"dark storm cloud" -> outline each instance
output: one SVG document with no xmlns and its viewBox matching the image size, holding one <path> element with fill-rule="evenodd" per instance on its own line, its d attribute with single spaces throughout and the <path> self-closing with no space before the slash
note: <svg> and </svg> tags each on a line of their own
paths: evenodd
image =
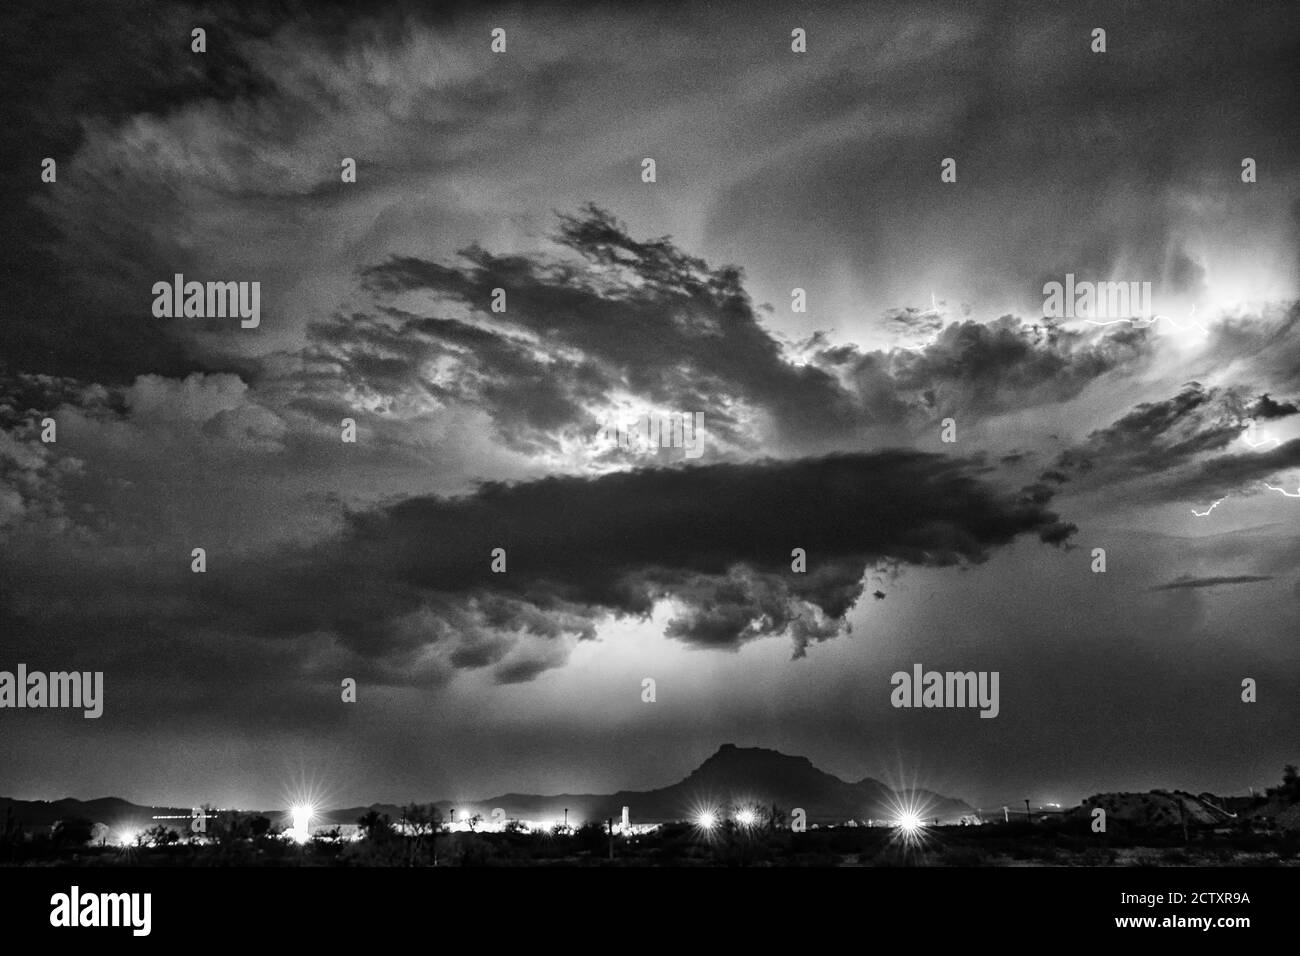
<svg viewBox="0 0 1300 956">
<path fill-rule="evenodd" d="M 1300 438 L 1267 448 L 1224 454 L 1229 445 L 1243 435 L 1251 417 L 1286 417 L 1286 407 L 1264 396 L 1251 402 L 1244 401 L 1241 388 L 1209 388 L 1192 381 L 1174 396 L 1164 400 L 1140 403 L 1108 427 L 1091 432 L 1084 442 L 1060 454 L 1055 468 L 1040 474 L 1040 480 L 1062 483 L 1072 478 L 1091 487 L 1136 479 L 1152 479 L 1155 484 L 1153 493 L 1162 496 L 1238 492 L 1255 493 L 1263 490 L 1260 481 L 1300 465 Z"/>
<path fill-rule="evenodd" d="M 1272 576 L 1242 575 L 1237 576 L 1203 577 L 1204 578 L 1183 577 L 1169 583 L 1150 588 L 1151 591 L 1160 591 L 1203 588 L 1224 585 L 1259 582 L 1273 580 Z"/>
<path fill-rule="evenodd" d="M 1272 476 L 1300 466 L 1300 437 L 1266 450 L 1222 456 L 1203 462 L 1171 486 L 1180 493 L 1226 492 L 1234 491 L 1256 493 L 1267 491 L 1261 483 Z"/>
<path fill-rule="evenodd" d="M 230 666 L 231 654 L 208 654 L 199 668 L 211 680 L 210 702 L 244 698 L 258 682 L 252 661 L 269 659 L 313 682 L 346 664 L 348 674 L 380 683 L 437 686 L 460 670 L 489 669 L 498 683 L 521 682 L 565 663 L 573 640 L 592 639 L 605 616 L 645 617 L 664 599 L 674 603 L 664 634 L 693 646 L 731 649 L 768 634 L 790 637 L 795 655 L 846 630 L 846 614 L 863 595 L 867 570 L 978 563 L 1023 533 L 1061 544 L 1070 533 L 1042 503 L 1006 495 L 981 480 L 988 470 L 968 461 L 919 452 L 893 451 L 793 461 L 642 470 L 594 478 L 564 477 L 511 485 L 490 482 L 466 497 L 418 497 L 348 516 L 342 533 L 321 543 L 260 554 L 210 547 L 208 573 L 197 577 L 163 547 L 119 568 L 113 550 L 76 557 L 73 546 L 53 550 L 27 538 L 0 562 L 1 606 L 14 652 L 54 656 L 86 652 L 105 667 L 131 661 L 131 681 L 151 680 L 141 647 L 178 648 L 178 635 L 216 634 L 251 666 Z M 49 589 L 78 593 L 76 605 L 43 598 Z M 495 548 L 506 549 L 506 573 L 490 570 Z M 790 568 L 795 547 L 806 550 L 807 572 Z M 258 656 L 255 647 L 267 643 L 300 649 Z"/>
<path fill-rule="evenodd" d="M 233 625 L 271 635 L 329 630 L 358 655 L 379 657 L 460 636 L 452 667 L 476 668 L 507 661 L 511 634 L 595 636 L 595 621 L 606 614 L 647 616 L 658 601 L 671 597 L 680 607 L 666 633 L 693 645 L 733 648 L 762 635 L 789 633 L 800 657 L 807 645 L 841 632 L 845 615 L 862 594 L 864 570 L 880 562 L 935 566 L 979 561 L 1025 532 L 1059 544 L 1070 534 L 1041 502 L 1008 497 L 981 481 L 982 470 L 966 461 L 925 453 L 894 451 L 785 462 L 641 470 L 592 478 L 562 477 L 511 485 L 488 483 L 464 498 L 419 497 L 348 517 L 346 531 L 334 542 L 278 558 L 273 569 L 259 568 L 215 592 L 213 612 L 227 615 Z M 497 678 L 514 680 L 562 661 L 508 662 Z M 507 552 L 507 572 L 495 574 L 490 567 L 496 547 Z M 794 548 L 806 549 L 807 573 L 790 570 Z M 465 644 L 466 625 L 480 636 Z"/>
<path fill-rule="evenodd" d="M 346 320 L 322 324 L 312 329 L 317 343 L 306 356 L 309 363 L 337 369 L 337 375 L 307 386 L 325 396 L 338 393 L 340 383 L 386 402 L 415 393 L 440 404 L 463 403 L 484 409 L 490 416 L 501 439 L 522 451 L 555 447 L 554 435 L 576 426 L 590 437 L 600 426 L 589 410 L 603 401 L 618 381 L 592 361 L 546 354 L 523 339 L 456 319 L 419 317 L 396 309 L 385 309 L 381 318 L 357 314 Z M 706 407 L 704 398 L 683 387 L 680 401 L 691 401 L 690 409 Z M 431 376 L 428 369 L 445 359 L 456 371 L 454 375 Z M 729 434 L 723 422 L 712 422 L 718 433 Z M 330 407 L 328 417 L 335 420 L 337 409 Z M 666 400 L 674 410 L 685 407 Z"/>
<path fill-rule="evenodd" d="M 948 324 L 923 348 L 863 353 L 852 347 L 828 349 L 818 354 L 819 361 L 844 373 L 855 391 L 877 416 L 899 413 L 903 404 L 928 411 L 954 411 L 980 415 L 995 414 L 1029 406 L 1062 402 L 1075 397 L 1093 381 L 1116 369 L 1137 367 L 1150 350 L 1150 340 L 1141 332 L 1122 330 L 1100 337 L 1049 326 L 1029 325 L 1008 314 L 988 324 L 971 321 Z"/>
<path fill-rule="evenodd" d="M 25 423 L 37 422 L 62 404 L 79 404 L 86 399 L 87 384 L 73 377 L 13 372 L 0 363 L 0 426 L 9 428 Z"/>
<path fill-rule="evenodd" d="M 846 426 L 852 414 L 848 398 L 827 372 L 786 362 L 776 339 L 761 326 L 736 268 L 712 268 L 665 239 L 637 241 L 604 210 L 591 206 L 579 217 L 564 216 L 556 242 L 581 256 L 581 263 L 547 260 L 537 256 L 498 256 L 474 246 L 462 252 L 463 263 L 453 266 L 399 256 L 367 271 L 367 286 L 383 294 L 428 293 L 495 326 L 486 327 L 448 318 L 423 318 L 390 311 L 397 324 L 384 332 L 373 322 L 356 331 L 354 321 L 332 323 L 316 330 L 321 351 L 312 358 L 338 361 L 347 375 L 385 391 L 413 388 L 482 405 L 493 417 L 505 438 L 519 445 L 530 432 L 541 439 L 567 425 L 593 430 L 597 421 L 584 409 L 622 389 L 666 409 L 706 412 L 711 431 L 734 443 L 743 441 L 727 408 L 737 401 L 771 412 L 780 432 L 800 437 Z M 421 379 L 424 367 L 437 358 L 453 359 L 465 373 L 445 389 Z M 490 312 L 495 289 L 506 290 L 506 312 Z"/>
<path fill-rule="evenodd" d="M 66 184 L 71 176 L 70 161 L 91 126 L 120 123 L 132 115 L 161 114 L 191 102 L 229 101 L 267 88 L 240 53 L 238 41 L 267 34 L 273 24 L 266 8 L 226 18 L 230 11 L 198 14 L 194 8 L 110 0 L 90 6 L 67 2 L 44 5 L 40 12 L 8 16 L 0 56 L 10 69 L 0 120 L 7 132 L 2 149 L 6 167 L 36 170 L 39 159 L 48 156 L 58 161 L 59 183 Z M 203 366 L 162 323 L 127 301 L 106 302 L 79 281 L 88 264 L 66 255 L 67 233 L 94 234 L 105 225 L 98 219 L 60 225 L 49 214 L 52 187 L 34 174 L 3 177 L 0 198 L 7 213 L 0 222 L 0 240 L 6 248 L 26 248 L 30 255 L 7 258 L 0 271 L 6 308 L 0 312 L 0 337 L 5 341 L 5 358 L 23 371 L 75 375 L 107 383 L 129 382 L 136 373 L 159 372 L 182 375 Z M 190 51 L 190 30 L 200 22 L 209 32 L 209 53 L 197 56 Z M 123 232 L 110 230 L 100 236 L 106 246 L 123 239 Z M 99 185 L 110 193 L 119 184 L 108 178 Z"/>
<path fill-rule="evenodd" d="M 1247 414 L 1252 418 L 1267 419 L 1277 419 L 1300 413 L 1300 408 L 1293 402 L 1280 402 L 1273 399 L 1266 393 L 1258 398 L 1247 410 Z"/>
<path fill-rule="evenodd" d="M 1078 531 L 1077 524 L 1066 522 L 1054 522 L 1040 532 L 1040 539 L 1045 543 L 1055 545 L 1066 545 L 1068 539 Z"/>
<path fill-rule="evenodd" d="M 923 348 L 863 352 L 852 346 L 827 347 L 821 337 L 809 338 L 807 364 L 793 363 L 777 338 L 760 324 L 737 268 L 711 267 L 664 238 L 639 242 L 605 211 L 591 206 L 578 216 L 564 216 L 557 242 L 580 256 L 577 261 L 546 259 L 536 255 L 498 256 L 473 246 L 453 265 L 400 256 L 365 271 L 365 284 L 381 297 L 430 295 L 447 315 L 429 316 L 384 304 L 375 315 L 357 314 L 312 326 L 313 345 L 303 355 L 309 366 L 328 371 L 311 387 L 335 392 L 342 384 L 383 400 L 415 394 L 440 403 L 465 403 L 486 410 L 504 440 L 525 451 L 556 446 L 565 431 L 591 435 L 599 425 L 595 410 L 623 391 L 661 408 L 704 412 L 710 433 L 739 448 L 752 449 L 758 436 L 740 424 L 736 408 L 768 414 L 781 446 L 853 438 L 862 427 L 930 424 L 936 409 L 984 416 L 1070 399 L 1108 372 L 1140 367 L 1152 344 L 1145 332 L 1122 328 L 1101 336 L 1024 323 L 1009 315 L 987 325 L 971 321 L 950 324 Z M 497 289 L 506 291 L 506 312 L 489 310 Z M 942 323 L 933 315 L 915 319 L 931 331 Z"/>
<path fill-rule="evenodd" d="M 1191 382 L 1170 399 L 1141 403 L 1108 427 L 1091 432 L 1083 443 L 1062 453 L 1057 460 L 1057 467 L 1041 476 L 1059 482 L 1065 471 L 1077 475 L 1090 474 L 1093 479 L 1113 479 L 1155 474 L 1187 463 L 1202 453 L 1221 450 L 1241 435 L 1244 427 L 1240 400 L 1231 392 Z"/>
</svg>

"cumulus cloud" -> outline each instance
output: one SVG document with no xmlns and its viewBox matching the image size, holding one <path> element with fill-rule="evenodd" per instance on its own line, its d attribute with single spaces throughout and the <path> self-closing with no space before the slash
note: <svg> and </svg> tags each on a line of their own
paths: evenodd
<svg viewBox="0 0 1300 956">
<path fill-rule="evenodd" d="M 1171 490 L 1183 493 L 1216 493 L 1233 491 L 1251 494 L 1265 493 L 1264 480 L 1291 469 L 1300 468 L 1300 439 L 1292 439 L 1273 448 L 1256 452 L 1225 455 L 1203 462 L 1171 484 Z"/>
<path fill-rule="evenodd" d="M 873 417 L 899 416 L 909 409 L 930 413 L 959 411 L 966 415 L 985 416 L 1036 405 L 1061 403 L 1077 396 L 1089 385 L 1111 371 L 1139 369 L 1151 346 L 1143 332 L 1122 329 L 1103 336 L 1067 330 L 1051 325 L 1030 325 L 1009 314 L 988 323 L 966 321 L 949 323 L 926 346 L 862 353 L 852 346 L 824 350 L 817 358 L 844 374 Z"/>
<path fill-rule="evenodd" d="M 639 242 L 605 210 L 589 206 L 580 216 L 562 216 L 557 242 L 578 256 L 577 262 L 532 255 L 498 256 L 476 246 L 463 251 L 460 264 L 450 265 L 408 257 L 395 257 L 366 271 L 366 284 L 382 296 L 430 296 L 445 310 L 443 315 L 415 315 L 390 308 L 380 318 L 352 317 L 316 326 L 312 362 L 335 362 L 346 381 L 393 395 L 416 391 L 438 401 L 467 401 L 486 409 L 505 440 L 535 449 L 566 428 L 589 435 L 600 423 L 596 412 L 626 394 L 663 411 L 705 411 L 712 434 L 729 443 L 752 446 L 755 435 L 743 433 L 738 417 L 746 410 L 769 414 L 778 437 L 794 440 L 844 426 L 853 413 L 847 396 L 828 372 L 788 362 L 776 338 L 760 325 L 738 269 L 713 268 L 664 238 Z M 490 310 L 497 289 L 506 290 L 505 312 Z"/>
<path fill-rule="evenodd" d="M 1270 419 L 1279 419 L 1300 413 L 1300 407 L 1295 402 L 1274 400 L 1269 394 L 1264 393 L 1248 408 L 1247 413 L 1251 418 Z"/>
<path fill-rule="evenodd" d="M 1278 443 L 1268 448 L 1227 453 L 1230 445 L 1242 437 L 1262 399 L 1247 404 L 1240 388 L 1208 387 L 1193 381 L 1167 399 L 1140 403 L 1109 426 L 1090 432 L 1085 441 L 1059 454 L 1054 466 L 1039 477 L 1060 485 L 1072 479 L 1088 488 L 1140 480 L 1148 485 L 1145 494 L 1164 498 L 1207 493 L 1258 492 L 1260 480 L 1300 464 L 1300 438 Z"/>
<path fill-rule="evenodd" d="M 216 628 L 275 642 L 317 635 L 329 639 L 370 672 L 395 683 L 443 683 L 457 670 L 489 668 L 500 682 L 519 682 L 564 662 L 575 641 L 594 639 L 601 619 L 648 616 L 662 601 L 673 610 L 665 634 L 693 646 L 732 649 L 763 636 L 785 634 L 801 657 L 810 645 L 841 633 L 873 567 L 974 565 L 1025 533 L 1060 540 L 1057 517 L 1041 505 L 1001 491 L 984 480 L 987 470 L 967 460 L 902 450 L 811 459 L 633 471 L 588 478 L 569 476 L 515 484 L 489 483 L 462 497 L 419 496 L 351 515 L 336 538 L 226 562 L 214 551 L 209 572 L 197 583 L 182 562 L 151 560 L 132 581 L 113 580 L 112 591 L 67 624 L 106 635 Z M 807 573 L 791 570 L 796 547 L 807 554 Z M 505 551 L 505 573 L 491 570 L 495 548 Z"/>
<path fill-rule="evenodd" d="M 593 636 L 592 618 L 607 615 L 648 615 L 658 600 L 670 599 L 680 610 L 667 627 L 670 636 L 701 646 L 734 647 L 753 637 L 789 632 L 800 655 L 809 644 L 842 630 L 844 616 L 862 594 L 864 571 L 880 561 L 934 566 L 983 561 L 991 551 L 1028 532 L 1063 541 L 1056 517 L 1041 504 L 1007 495 L 984 483 L 971 462 L 930 454 L 895 451 L 794 461 L 712 465 L 683 469 L 646 469 L 591 478 L 567 477 L 511 485 L 487 484 L 464 498 L 414 498 L 352 517 L 339 541 L 303 556 L 304 571 L 316 584 L 320 604 L 296 626 L 338 626 L 341 620 L 363 629 L 361 634 L 339 627 L 341 639 L 364 653 L 389 647 L 395 638 L 385 620 L 404 605 L 444 607 L 472 597 L 483 620 L 498 630 Z M 496 547 L 508 554 L 508 572 L 493 573 L 489 558 Z M 794 548 L 806 549 L 808 573 L 790 571 Z"/>
<path fill-rule="evenodd" d="M 802 348 L 789 348 L 760 322 L 737 268 L 712 266 L 665 238 L 638 241 L 606 211 L 591 205 L 575 216 L 562 216 L 557 244 L 575 255 L 565 260 L 536 254 L 496 255 L 476 246 L 464 250 L 455 264 L 398 256 L 365 270 L 365 284 L 380 298 L 377 309 L 314 324 L 304 363 L 316 372 L 307 387 L 323 392 L 350 389 L 370 402 L 443 408 L 461 403 L 486 411 L 504 441 L 523 451 L 549 451 L 595 432 L 607 412 L 626 399 L 660 411 L 703 411 L 711 436 L 738 454 L 772 447 L 795 453 L 856 440 L 868 429 L 927 428 L 937 414 L 955 410 L 976 418 L 1066 401 L 1111 372 L 1139 370 L 1150 355 L 1152 341 L 1142 330 L 1120 329 L 1103 334 L 1032 325 L 1008 315 L 989 323 L 924 321 L 938 333 L 922 347 L 866 351 L 813 338 Z M 498 290 L 505 291 L 505 312 L 490 309 Z"/>
<path fill-rule="evenodd" d="M 1083 444 L 1062 454 L 1057 463 L 1059 468 L 1085 472 L 1097 470 L 1109 474 L 1128 472 L 1148 474 L 1182 464 L 1202 453 L 1222 449 L 1241 434 L 1244 425 L 1232 405 L 1220 391 L 1194 382 L 1169 399 L 1141 403 L 1110 426 L 1092 432 Z"/>
</svg>

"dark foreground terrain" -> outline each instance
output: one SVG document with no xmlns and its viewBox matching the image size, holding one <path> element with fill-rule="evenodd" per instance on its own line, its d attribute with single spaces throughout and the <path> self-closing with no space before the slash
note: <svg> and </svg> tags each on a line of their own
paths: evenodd
<svg viewBox="0 0 1300 956">
<path fill-rule="evenodd" d="M 158 845 L 61 847 L 43 839 L 7 847 L 3 861 L 9 865 L 198 866 L 703 866 L 1291 866 L 1300 865 L 1300 834 L 1243 831 L 1182 834 L 1181 829 L 1162 832 L 1093 834 L 1086 825 L 1009 823 L 980 826 L 928 827 L 910 834 L 893 827 L 822 828 L 801 833 L 723 825 L 707 832 L 690 823 L 668 824 L 653 832 L 633 837 L 610 837 L 603 826 L 589 824 L 567 832 L 427 833 L 419 836 L 403 835 L 391 829 L 371 832 L 350 841 L 320 833 L 301 846 L 272 831 L 259 836 L 223 834 L 206 841 L 177 842 Z"/>
</svg>

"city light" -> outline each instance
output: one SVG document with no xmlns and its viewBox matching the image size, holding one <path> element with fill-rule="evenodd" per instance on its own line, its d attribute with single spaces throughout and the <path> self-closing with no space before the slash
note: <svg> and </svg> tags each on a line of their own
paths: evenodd
<svg viewBox="0 0 1300 956">
<path fill-rule="evenodd" d="M 889 802 L 890 814 L 887 819 L 893 831 L 890 839 L 908 849 L 920 849 L 934 836 L 926 822 L 934 815 L 931 800 L 928 794 L 919 793 L 914 790 L 895 791 L 895 795 Z"/>
<path fill-rule="evenodd" d="M 746 827 L 752 827 L 757 821 L 757 815 L 752 809 L 744 809 L 739 811 L 736 817 L 737 822 Z"/>
<path fill-rule="evenodd" d="M 310 838 L 310 821 L 314 813 L 314 808 L 309 805 L 302 804 L 294 806 L 291 810 L 292 822 L 291 836 L 293 840 L 299 843 L 306 843 Z"/>
<path fill-rule="evenodd" d="M 895 832 L 891 840 L 899 842 L 906 848 L 914 849 L 922 846 L 928 838 L 926 823 L 919 809 L 909 802 L 900 807 L 891 822 Z"/>
<path fill-rule="evenodd" d="M 895 821 L 895 826 L 899 828 L 908 834 L 914 834 L 921 829 L 924 825 L 920 817 L 914 813 L 906 813 Z"/>
<path fill-rule="evenodd" d="M 696 821 L 696 825 L 700 828 L 706 830 L 711 830 L 717 825 L 717 817 L 712 811 L 704 811 L 697 816 Z"/>
<path fill-rule="evenodd" d="M 287 807 L 291 825 L 284 833 L 286 837 L 301 845 L 311 840 L 311 826 L 313 819 L 321 822 L 322 808 L 334 806 L 334 795 L 314 773 L 309 776 L 305 767 L 283 787 L 281 806 Z"/>
</svg>

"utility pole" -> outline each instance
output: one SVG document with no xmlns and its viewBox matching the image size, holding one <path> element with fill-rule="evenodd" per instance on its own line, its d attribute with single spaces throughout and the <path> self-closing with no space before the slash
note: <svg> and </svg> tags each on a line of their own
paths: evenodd
<svg viewBox="0 0 1300 956">
<path fill-rule="evenodd" d="M 1008 807 L 1004 805 L 1004 822 L 1009 824 L 1009 811 Z"/>
<path fill-rule="evenodd" d="M 567 818 L 568 812 L 568 808 L 564 808 L 564 826 L 567 832 L 568 827 Z"/>
<path fill-rule="evenodd" d="M 613 862 L 614 856 L 614 843 L 613 822 L 612 817 L 607 819 L 607 824 L 609 836 L 609 860 Z"/>
<path fill-rule="evenodd" d="M 1032 824 L 1032 819 L 1030 807 L 1030 801 L 1027 797 L 1024 801 L 1026 806 L 1027 821 Z"/>
</svg>

